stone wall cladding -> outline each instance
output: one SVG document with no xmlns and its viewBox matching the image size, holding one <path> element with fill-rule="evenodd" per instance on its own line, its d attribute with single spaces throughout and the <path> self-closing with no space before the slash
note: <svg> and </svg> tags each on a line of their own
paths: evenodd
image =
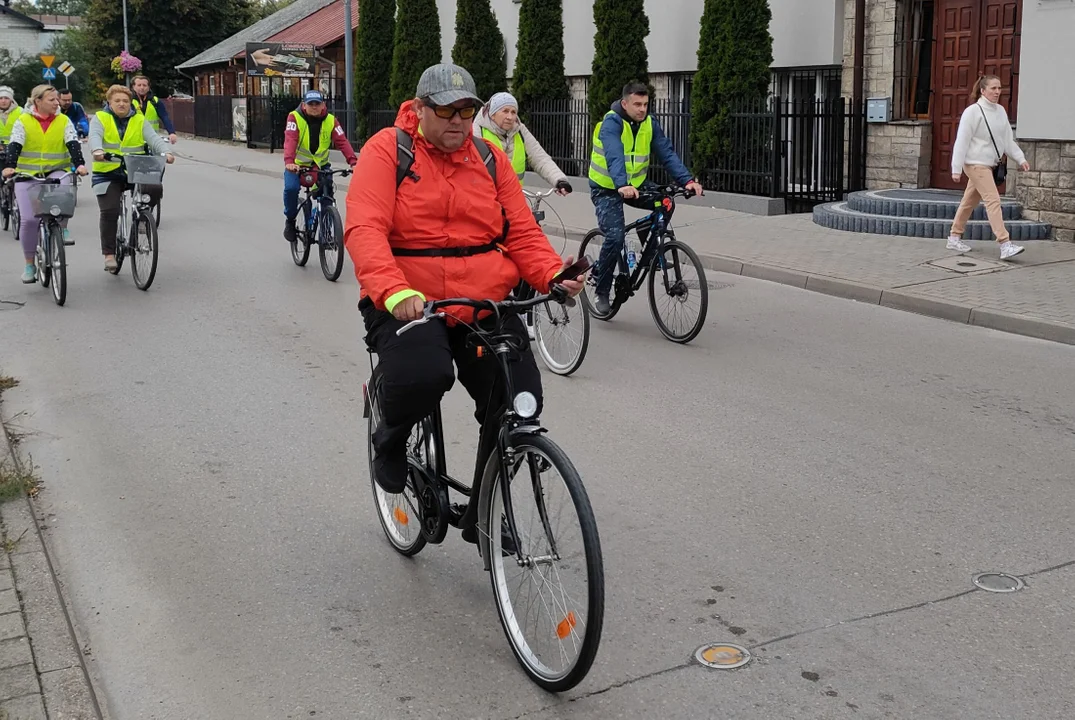
<svg viewBox="0 0 1075 720">
<path fill-rule="evenodd" d="M 1024 206 L 1024 217 L 1051 224 L 1054 228 L 1054 240 L 1075 243 L 1075 142 L 1018 140 L 1019 145 L 1026 155 L 1032 171 L 1017 174 L 1016 197 Z"/>
</svg>

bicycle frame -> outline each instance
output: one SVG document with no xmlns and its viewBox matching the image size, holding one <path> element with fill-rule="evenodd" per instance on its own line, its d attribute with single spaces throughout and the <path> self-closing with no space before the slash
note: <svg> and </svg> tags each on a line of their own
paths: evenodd
<svg viewBox="0 0 1075 720">
<path fill-rule="evenodd" d="M 345 175 L 351 172 L 347 170 L 334 170 L 329 166 L 322 168 L 317 168 L 318 180 L 315 188 L 304 188 L 305 192 L 304 197 L 299 209 L 308 208 L 312 213 L 315 203 L 318 211 L 314 229 L 304 227 L 303 231 L 308 233 L 308 243 L 319 243 L 318 233 L 321 229 L 324 216 L 321 211 L 328 206 L 335 206 L 334 187 L 333 175 L 338 174 Z M 309 171 L 300 167 L 300 172 Z"/>
<path fill-rule="evenodd" d="M 625 240 L 617 260 L 620 269 L 625 270 L 629 268 L 627 257 L 627 244 L 626 239 L 629 232 L 640 230 L 649 230 L 633 272 L 629 273 L 629 285 L 632 294 L 640 290 L 645 280 L 654 256 L 659 257 L 667 234 L 675 237 L 671 227 L 671 218 L 675 211 L 674 192 L 666 192 L 665 188 L 659 193 L 654 193 L 646 197 L 660 203 L 651 213 L 625 226 L 624 236 Z"/>
<path fill-rule="evenodd" d="M 483 330 L 477 321 L 465 324 L 472 330 L 471 337 L 495 355 L 505 400 L 499 406 L 490 406 L 481 427 L 472 484 L 468 486 L 449 475 L 446 467 L 443 422 L 439 404 L 427 418 L 432 426 L 433 437 L 423 439 L 434 444 L 436 479 L 422 478 L 423 482 L 441 483 L 469 498 L 465 511 L 456 518 L 452 512 L 446 520 L 457 528 L 476 526 L 485 570 L 490 570 L 489 533 L 500 531 L 487 527 L 487 495 L 482 492 L 485 469 L 493 453 L 497 453 L 502 477 L 509 478 L 508 472 L 516 462 L 512 438 L 518 434 L 534 434 L 547 432 L 538 422 L 519 416 L 514 407 L 515 389 L 510 364 L 512 354 L 524 352 L 526 345 L 515 346 L 516 336 L 503 332 L 503 321 L 509 315 L 521 315 L 538 304 L 561 299 L 559 292 L 541 296 L 526 301 L 480 302 L 467 299 L 442 300 L 427 304 L 422 318 L 404 326 L 396 333 L 401 334 L 412 327 L 446 315 L 441 308 L 463 305 L 477 310 L 493 310 L 496 320 L 492 330 Z M 510 497 L 509 482 L 501 484 L 508 528 L 515 547 L 521 546 Z M 541 498 L 540 487 L 535 487 L 541 518 L 554 555 L 556 554 L 555 540 Z M 372 371 L 374 350 L 367 345 Z M 523 564 L 525 559 L 517 557 L 517 561 Z M 365 411 L 369 413 L 368 396 Z"/>
</svg>

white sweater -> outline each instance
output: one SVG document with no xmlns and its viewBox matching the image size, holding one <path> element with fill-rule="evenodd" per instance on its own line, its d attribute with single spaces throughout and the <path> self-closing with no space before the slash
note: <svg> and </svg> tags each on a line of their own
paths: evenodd
<svg viewBox="0 0 1075 720">
<path fill-rule="evenodd" d="M 982 96 L 978 102 L 967 107 L 962 114 L 952 155 L 952 175 L 962 174 L 964 165 L 982 165 L 992 167 L 998 164 L 997 148 L 1021 165 L 1025 160 L 1025 156 L 1016 143 L 1009 119 L 1003 106 L 998 103 L 993 103 Z M 996 143 L 995 149 L 989 133 L 990 128 Z M 988 129 L 985 125 L 988 117 Z"/>
</svg>

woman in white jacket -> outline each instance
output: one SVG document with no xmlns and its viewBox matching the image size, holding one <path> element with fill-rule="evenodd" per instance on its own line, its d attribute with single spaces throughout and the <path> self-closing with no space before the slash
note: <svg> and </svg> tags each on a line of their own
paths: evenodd
<svg viewBox="0 0 1075 720">
<path fill-rule="evenodd" d="M 510 93 L 502 92 L 493 95 L 473 122 L 473 133 L 475 137 L 480 137 L 502 149 L 512 162 L 521 184 L 527 163 L 547 182 L 556 188 L 559 195 L 567 195 L 572 189 L 566 176 L 525 126 L 518 118 L 518 102 Z"/>
<path fill-rule="evenodd" d="M 1007 155 L 1018 161 L 1021 171 L 1030 170 L 1024 154 L 1016 143 L 1006 111 L 999 103 L 1002 88 L 1000 78 L 985 74 L 972 86 L 971 99 L 972 103 L 962 114 L 952 155 L 952 179 L 958 183 L 963 175 L 967 175 L 967 188 L 955 217 L 947 244 L 947 249 L 965 253 L 972 249 L 961 239 L 967 223 L 978 204 L 984 200 L 989 222 L 1000 248 L 1001 259 L 1006 260 L 1022 252 L 1024 248 L 1011 242 L 1003 221 L 999 192 L 993 177 L 993 168 L 1001 162 L 1001 156 Z"/>
</svg>

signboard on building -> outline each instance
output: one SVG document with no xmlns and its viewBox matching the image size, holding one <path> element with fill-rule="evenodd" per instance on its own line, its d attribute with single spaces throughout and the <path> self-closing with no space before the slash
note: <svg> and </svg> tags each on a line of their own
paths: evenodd
<svg viewBox="0 0 1075 720">
<path fill-rule="evenodd" d="M 307 78 L 314 78 L 317 61 L 315 46 L 311 44 L 263 42 L 263 43 L 246 43 L 246 68 L 248 76 L 266 77 Z"/>
</svg>

